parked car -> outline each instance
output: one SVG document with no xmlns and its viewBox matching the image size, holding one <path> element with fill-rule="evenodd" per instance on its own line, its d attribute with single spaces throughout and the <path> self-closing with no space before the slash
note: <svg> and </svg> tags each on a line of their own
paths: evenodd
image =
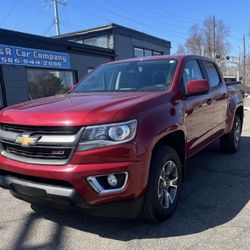
<svg viewBox="0 0 250 250">
<path fill-rule="evenodd" d="M 224 75 L 223 77 L 226 84 L 228 84 L 238 82 L 237 79 L 237 77 L 232 75 Z"/>
<path fill-rule="evenodd" d="M 66 207 L 79 208 L 90 214 L 105 216 L 134 218 L 142 214 L 148 221 L 162 221 L 171 215 L 176 208 L 186 167 L 186 160 L 214 141 L 220 139 L 221 151 L 232 154 L 239 149 L 243 120 L 243 103 L 244 93 L 235 85 L 226 86 L 219 68 L 211 59 L 197 56 L 154 56 L 113 62 L 100 66 L 78 83 L 70 93 L 55 97 L 49 97 L 23 103 L 6 108 L 0 112 L 0 144 L 1 148 L 0 163 L 0 186 L 10 190 L 15 197 L 33 203 L 42 203 L 62 208 Z"/>
</svg>

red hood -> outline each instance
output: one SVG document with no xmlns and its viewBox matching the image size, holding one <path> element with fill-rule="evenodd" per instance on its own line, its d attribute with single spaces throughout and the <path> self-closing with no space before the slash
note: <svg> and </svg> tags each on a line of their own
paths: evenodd
<svg viewBox="0 0 250 250">
<path fill-rule="evenodd" d="M 27 102 L 9 107 L 1 111 L 0 119 L 2 123 L 9 123 L 21 125 L 58 126 L 66 125 L 73 126 L 108 123 L 115 121 L 115 116 L 123 109 L 130 111 L 140 104 L 152 98 L 162 95 L 162 93 L 138 92 L 140 93 L 96 93 L 72 94 L 64 96 L 57 96 L 45 98 Z M 132 117 L 124 117 L 124 119 L 129 119 Z"/>
</svg>

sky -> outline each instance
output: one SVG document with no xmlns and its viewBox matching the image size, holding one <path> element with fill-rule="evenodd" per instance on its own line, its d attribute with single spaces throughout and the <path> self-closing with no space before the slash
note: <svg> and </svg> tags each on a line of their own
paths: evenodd
<svg viewBox="0 0 250 250">
<path fill-rule="evenodd" d="M 208 16 L 215 15 L 217 19 L 222 19 L 230 29 L 230 35 L 227 40 L 231 43 L 231 48 L 230 55 L 237 57 L 242 50 L 243 36 L 245 34 L 247 38 L 247 49 L 249 52 L 250 46 L 250 36 L 246 35 L 250 32 L 250 0 L 220 0 L 211 0 L 207 1 L 203 0 L 123 0 L 58 0 L 59 4 L 59 11 L 61 34 L 76 31 L 82 30 L 111 23 L 116 23 L 131 28 L 171 41 L 172 45 L 171 54 L 175 53 L 179 45 L 184 44 L 188 36 L 190 27 L 194 24 L 202 24 L 203 20 Z M 50 0 L 0 0 L 0 7 L 1 11 L 0 20 L 0 28 L 13 30 L 45 36 L 51 36 L 55 35 L 53 2 Z"/>
</svg>

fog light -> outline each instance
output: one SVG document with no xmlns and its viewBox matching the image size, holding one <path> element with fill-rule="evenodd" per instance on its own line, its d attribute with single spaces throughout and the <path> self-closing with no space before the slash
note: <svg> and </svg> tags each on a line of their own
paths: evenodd
<svg viewBox="0 0 250 250">
<path fill-rule="evenodd" d="M 92 187 L 97 193 L 104 194 L 119 192 L 123 191 L 126 187 L 128 179 L 128 172 L 123 172 L 119 173 L 105 174 L 100 175 L 92 176 L 87 177 L 87 180 Z"/>
<path fill-rule="evenodd" d="M 115 187 L 116 186 L 118 181 L 115 175 L 113 174 L 109 174 L 111 175 L 108 175 L 107 179 L 110 186 Z"/>
</svg>

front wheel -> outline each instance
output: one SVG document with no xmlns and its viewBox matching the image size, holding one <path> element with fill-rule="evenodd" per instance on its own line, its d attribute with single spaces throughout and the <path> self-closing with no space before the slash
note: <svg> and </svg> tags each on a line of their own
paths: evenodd
<svg viewBox="0 0 250 250">
<path fill-rule="evenodd" d="M 179 157 L 175 150 L 168 146 L 161 146 L 154 154 L 152 159 L 149 178 L 147 190 L 144 199 L 143 213 L 146 220 L 156 222 L 161 221 L 169 217 L 174 211 L 176 207 L 179 196 L 181 186 L 182 178 L 182 169 Z"/>
<path fill-rule="evenodd" d="M 239 116 L 236 113 L 235 117 L 232 130 L 231 131 L 229 134 L 227 134 L 220 138 L 220 146 L 222 151 L 226 153 L 234 153 L 238 151 L 240 144 L 241 135 L 242 129 L 242 122 Z"/>
</svg>

